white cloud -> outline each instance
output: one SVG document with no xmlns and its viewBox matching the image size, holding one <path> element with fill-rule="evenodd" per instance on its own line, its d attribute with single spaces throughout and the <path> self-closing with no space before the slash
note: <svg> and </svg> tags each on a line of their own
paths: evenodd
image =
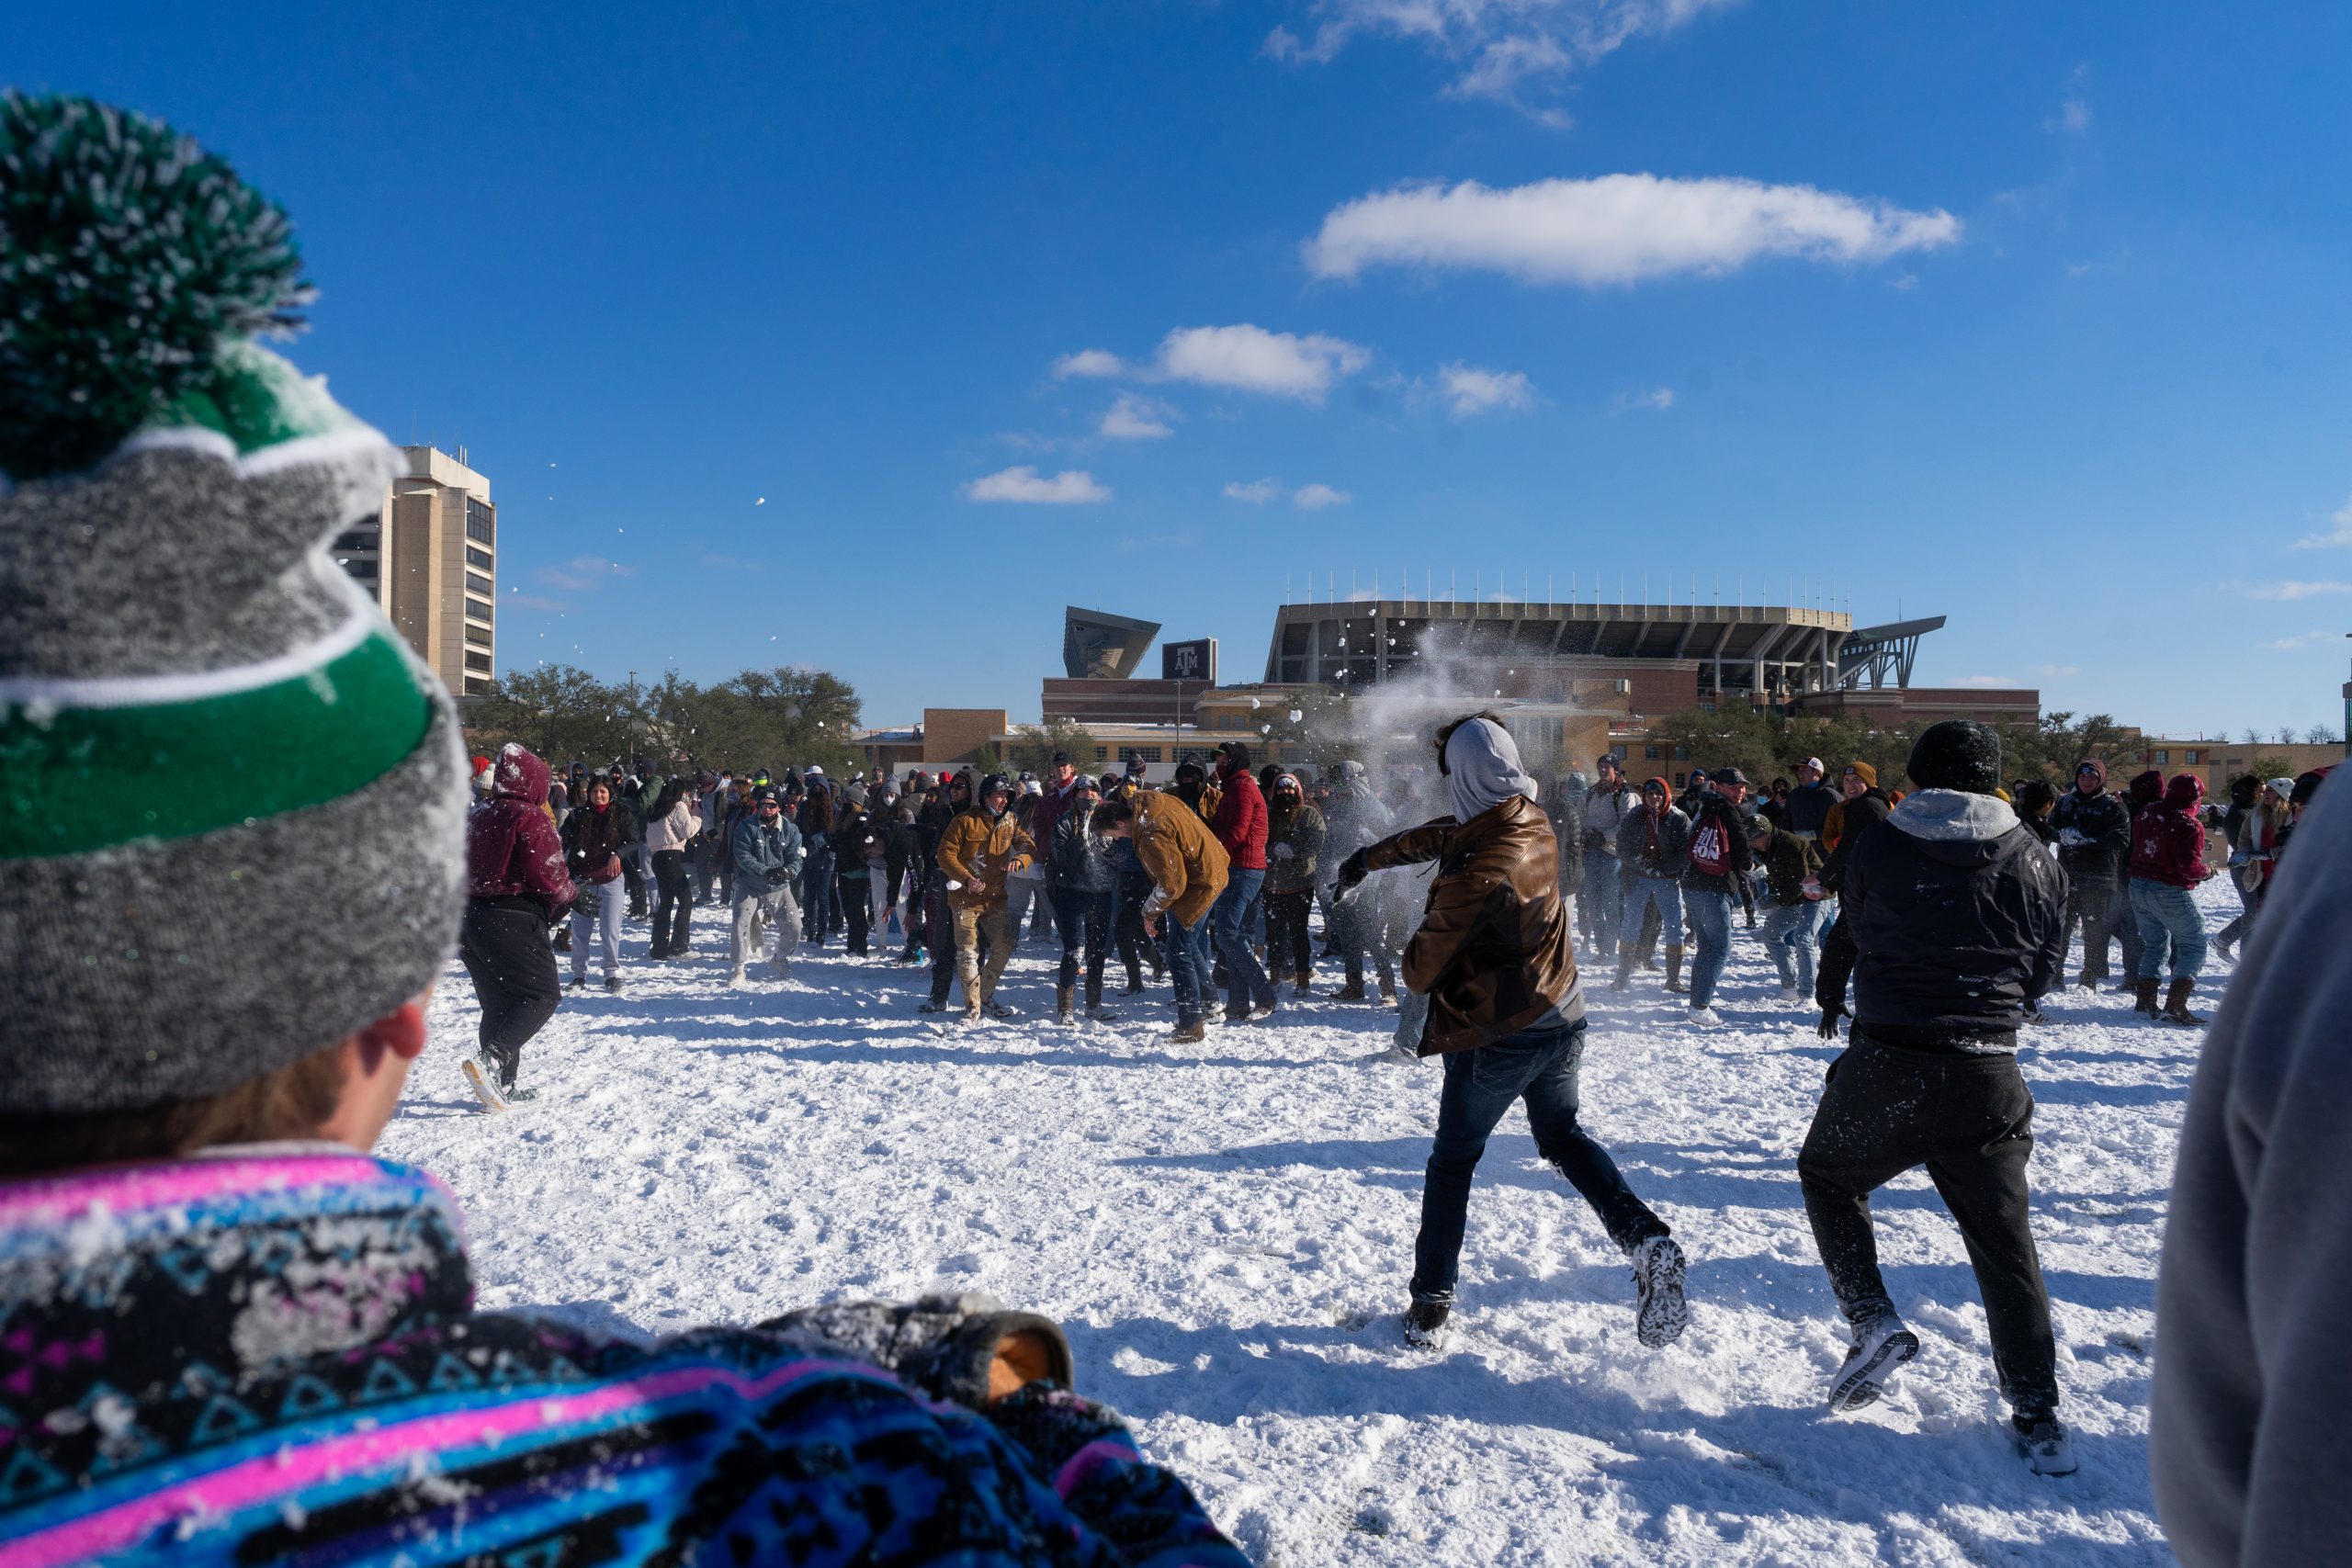
<svg viewBox="0 0 2352 1568">
<path fill-rule="evenodd" d="M 1721 177 L 1676 179 L 1644 174 L 1619 174 L 1587 179 L 1553 179 L 1498 190 L 1470 180 L 1453 186 L 1406 185 L 1334 208 L 1303 252 L 1310 269 L 1319 276 L 1354 278 L 1369 266 L 1390 265 L 1498 271 L 1528 283 L 1620 284 L 1679 274 L 1720 275 L 1767 255 L 1861 264 L 1952 243 L 1960 234 L 1961 221 L 1945 211 L 1918 212 L 1806 186 Z"/>
<path fill-rule="evenodd" d="M 2079 134 L 2086 131 L 2092 120 L 2092 112 L 2085 100 L 2071 96 L 2063 103 L 2055 128 L 2069 133 Z"/>
<path fill-rule="evenodd" d="M 1302 486 L 1293 493 L 1292 502 L 1296 508 L 1306 511 L 1319 511 L 1331 506 L 1345 504 L 1351 501 L 1351 493 L 1317 482 Z"/>
<path fill-rule="evenodd" d="M 1280 25 L 1265 39 L 1263 53 L 1290 63 L 1328 63 L 1358 34 L 1382 35 L 1415 42 L 1448 62 L 1464 62 L 1462 73 L 1446 89 L 1447 96 L 1493 99 L 1511 104 L 1555 126 L 1567 123 L 1556 111 L 1530 109 L 1521 96 L 1528 85 L 1552 83 L 1597 62 L 1638 37 L 1670 33 L 1708 12 L 1728 8 L 1739 0 L 1314 0 L 1308 9 L 1317 23 L 1308 38 Z"/>
<path fill-rule="evenodd" d="M 1245 324 L 1180 329 L 1170 333 L 1160 346 L 1158 374 L 1165 378 L 1296 398 L 1319 404 L 1337 378 L 1363 368 L 1371 360 L 1368 349 L 1321 333 L 1301 336 Z"/>
<path fill-rule="evenodd" d="M 2266 601 L 2297 601 L 2315 597 L 2352 593 L 2352 583 L 2319 581 L 2283 581 L 2270 583 L 2247 585 L 2242 590 L 2252 599 Z"/>
<path fill-rule="evenodd" d="M 1249 482 L 1237 481 L 1228 483 L 1223 487 L 1222 494 L 1227 499 L 1252 504 L 1263 504 L 1277 499 L 1283 491 L 1280 480 L 1269 478 Z"/>
<path fill-rule="evenodd" d="M 1961 677 L 1950 682 L 1953 687 L 1962 689 L 2015 689 L 2020 683 L 2011 677 L 2000 675 L 1978 674 Z"/>
<path fill-rule="evenodd" d="M 1667 412 L 1675 406 L 1676 395 L 1672 389 L 1661 386 L 1645 390 L 1619 392 L 1614 402 L 1614 411 L 1621 413 L 1633 411 Z"/>
<path fill-rule="evenodd" d="M 1168 333 L 1150 364 L 1128 364 L 1104 350 L 1091 349 L 1056 360 L 1055 376 L 1124 376 L 1148 381 L 1177 381 L 1289 397 L 1319 404 L 1339 378 L 1363 369 L 1372 359 L 1369 349 L 1331 336 L 1272 332 L 1247 322 L 1225 326 L 1179 328 Z"/>
<path fill-rule="evenodd" d="M 2080 676 L 2084 671 L 2080 666 L 2068 665 L 2041 664 L 2028 667 L 2028 673 L 2038 679 L 2050 680 L 2064 679 Z"/>
<path fill-rule="evenodd" d="M 610 578 L 634 575 L 636 568 L 619 564 L 600 557 L 573 558 L 561 567 L 539 568 L 534 575 L 542 583 L 560 590 L 581 592 L 594 589 Z"/>
<path fill-rule="evenodd" d="M 1440 367 L 1440 384 L 1451 402 L 1451 411 L 1455 418 L 1467 418 L 1496 410 L 1521 412 L 1533 407 L 1536 394 L 1525 373 L 1496 371 L 1455 362 Z"/>
<path fill-rule="evenodd" d="M 2352 499 L 2347 499 L 2345 505 L 2330 515 L 2328 531 L 2308 536 L 2296 542 L 2295 548 L 2308 548 L 2352 546 Z"/>
<path fill-rule="evenodd" d="M 2336 631 L 2324 629 L 2312 631 L 2264 642 L 2260 646 L 2267 649 L 2290 650 L 2339 638 L 2345 634 Z"/>
<path fill-rule="evenodd" d="M 1132 393 L 1122 393 L 1100 421 L 1099 432 L 1104 438 L 1124 440 L 1163 438 L 1172 434 L 1172 428 L 1167 421 L 1175 415 L 1167 406 Z"/>
<path fill-rule="evenodd" d="M 1050 478 L 1041 477 L 1034 467 L 1023 465 L 1007 468 L 970 482 L 964 490 L 967 499 L 977 502 L 1006 502 L 1053 504 L 1100 502 L 1110 499 L 1112 491 L 1094 481 L 1090 473 L 1083 470 L 1065 470 Z"/>
<path fill-rule="evenodd" d="M 1057 357 L 1050 369 L 1057 380 L 1074 377 L 1095 378 L 1114 378 L 1126 373 L 1126 367 L 1117 356 L 1104 349 L 1090 348 Z"/>
</svg>

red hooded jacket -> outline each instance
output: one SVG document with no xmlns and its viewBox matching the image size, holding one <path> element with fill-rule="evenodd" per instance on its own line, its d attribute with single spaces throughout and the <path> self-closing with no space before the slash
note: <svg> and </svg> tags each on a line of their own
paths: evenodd
<svg viewBox="0 0 2352 1568">
<path fill-rule="evenodd" d="M 562 846 L 545 806 L 549 791 L 549 768 L 541 759 L 519 744 L 507 744 L 495 761 L 491 796 L 469 813 L 467 835 L 469 897 L 480 898 L 523 897 L 537 897 L 550 915 L 571 905 L 577 890 L 565 871 Z"/>
<path fill-rule="evenodd" d="M 2192 887 L 2211 874 L 2204 863 L 2205 829 L 2195 815 L 2204 794 L 2203 781 L 2195 774 L 2182 773 L 2171 778 L 2159 803 L 2145 807 L 2133 818 L 2129 874 L 2132 877 L 2180 887 Z"/>
<path fill-rule="evenodd" d="M 1219 767 L 1222 794 L 1211 828 L 1227 854 L 1230 866 L 1234 870 L 1265 869 L 1269 826 L 1268 811 L 1261 791 L 1246 767 Z"/>
</svg>

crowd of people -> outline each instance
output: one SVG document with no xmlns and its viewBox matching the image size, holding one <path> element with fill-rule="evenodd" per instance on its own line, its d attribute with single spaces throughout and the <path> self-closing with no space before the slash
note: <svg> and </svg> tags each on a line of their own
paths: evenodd
<svg viewBox="0 0 2352 1568">
<path fill-rule="evenodd" d="M 1798 1001 L 1809 964 L 1824 1037 L 1847 1030 L 1795 1165 L 1804 1204 L 1850 1342 L 1826 1397 L 1835 1411 L 1869 1405 L 1921 1349 L 1879 1267 L 1870 1194 L 1923 1166 L 1966 1240 L 2018 1451 L 2040 1475 L 2072 1472 L 2053 1321 L 2028 1219 L 2034 1104 L 2017 1056 L 2080 931 L 2084 985 L 2104 984 L 2113 939 L 2140 1010 L 2181 1025 L 2210 947 L 2196 898 L 2219 830 L 2244 908 L 2220 942 L 2246 946 L 2191 1092 L 2162 1277 L 2152 1440 L 2159 1508 L 2189 1564 L 2331 1562 L 2345 1537 L 2342 1308 L 2352 1285 L 2344 1014 L 2352 1002 L 2352 804 L 2314 776 L 2262 781 L 2210 807 L 2194 775 L 2135 777 L 2118 801 L 2092 760 L 2066 792 L 2004 776 L 1993 731 L 1958 719 L 1920 735 L 1898 791 L 1861 761 L 1752 795 L 1736 768 L 1668 781 L 1534 777 L 1499 717 L 1465 714 L 1372 780 L 1357 762 L 1309 781 L 1227 741 L 1159 790 L 1121 775 L 854 777 L 550 767 L 519 744 L 476 760 L 469 811 L 457 705 L 323 548 L 400 471 L 395 449 L 250 338 L 308 297 L 279 212 L 167 127 L 77 97 L 0 96 L 14 333 L 51 334 L 13 363 L 0 438 L 1 939 L 11 986 L 0 1039 L 0 1560 L 39 1567 L 85 1562 L 927 1562 L 1238 1567 L 1247 1559 L 1113 1413 L 1085 1398 L 1058 1325 L 970 1294 L 820 1304 L 641 1345 L 537 1315 L 479 1311 L 457 1201 L 432 1175 L 370 1156 L 427 1044 L 426 1004 L 456 955 L 481 1005 L 469 1075 L 486 1106 L 520 1101 L 523 1051 L 563 1001 L 558 957 L 622 990 L 621 922 L 647 918 L 655 963 L 691 954 L 696 908 L 726 907 L 732 977 L 841 936 L 849 953 L 931 967 L 927 1010 L 1009 1019 L 998 985 L 1017 942 L 1057 943 L 1056 1020 L 1101 1019 L 1114 956 L 1131 997 L 1169 987 L 1178 1044 L 1276 1018 L 1333 962 L 1347 1000 L 1394 1008 L 1397 1055 L 1443 1066 L 1401 1334 L 1421 1348 L 1445 1340 L 1476 1167 L 1511 1105 L 1628 1260 L 1639 1343 L 1671 1345 L 1690 1324 L 1683 1247 L 1579 1119 L 1589 1028 L 1578 942 L 1623 991 L 1664 953 L 1664 987 L 1707 1023 L 1740 908 Z M 226 273 L 191 272 L 163 237 L 196 234 Z M 185 339 L 164 335 L 190 294 L 208 307 Z"/>
</svg>

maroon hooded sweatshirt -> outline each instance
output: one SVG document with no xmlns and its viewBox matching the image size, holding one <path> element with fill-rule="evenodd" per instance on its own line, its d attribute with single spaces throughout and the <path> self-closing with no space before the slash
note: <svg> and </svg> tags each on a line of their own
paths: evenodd
<svg viewBox="0 0 2352 1568">
<path fill-rule="evenodd" d="M 2129 874 L 2132 877 L 2185 888 L 2192 887 L 2210 874 L 2204 863 L 2205 829 L 2196 814 L 2204 794 L 2204 783 L 2198 775 L 2184 773 L 2174 776 L 2165 787 L 2160 802 L 2141 811 L 2133 819 Z"/>
<path fill-rule="evenodd" d="M 549 915 L 571 904 L 577 891 L 565 871 L 562 846 L 545 807 L 549 792 L 549 769 L 544 761 L 517 743 L 503 747 L 494 764 L 491 796 L 469 813 L 467 837 L 469 897 L 483 898 L 527 897 L 538 899 Z"/>
</svg>

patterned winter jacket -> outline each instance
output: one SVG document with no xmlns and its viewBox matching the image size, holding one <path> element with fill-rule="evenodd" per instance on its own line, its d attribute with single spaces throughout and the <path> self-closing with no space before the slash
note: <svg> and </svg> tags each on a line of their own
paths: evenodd
<svg viewBox="0 0 2352 1568">
<path fill-rule="evenodd" d="M 192 1565 L 271 1562 L 572 1564 L 669 1562 L 1245 1565 L 1179 1480 L 1143 1461 L 1116 1417 L 1074 1396 L 1034 1385 L 979 1412 L 926 1400 L 876 1365 L 814 1357 L 776 1328 L 707 1329 L 641 1348 L 526 1316 L 476 1313 L 455 1203 L 430 1175 L 323 1145 L 250 1145 L 184 1161 L 107 1168 L 0 1185 L 0 1559 L 15 1568 L 109 1562 Z"/>
</svg>

